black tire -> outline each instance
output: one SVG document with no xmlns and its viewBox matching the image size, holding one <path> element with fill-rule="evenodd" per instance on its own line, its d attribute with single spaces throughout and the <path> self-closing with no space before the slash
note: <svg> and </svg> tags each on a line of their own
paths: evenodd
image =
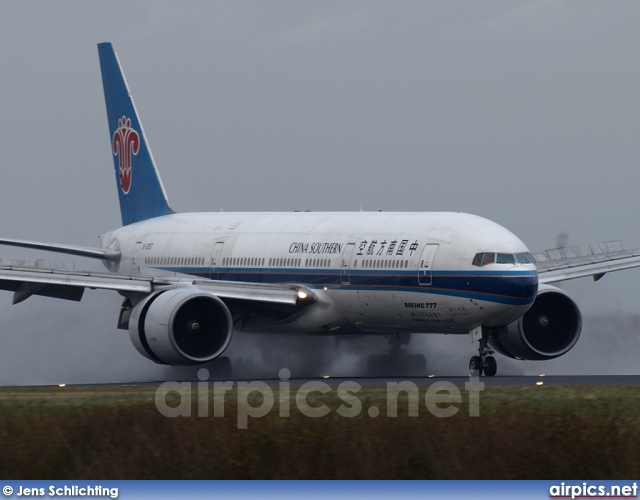
<svg viewBox="0 0 640 500">
<path fill-rule="evenodd" d="M 483 365 L 482 360 L 480 356 L 474 356 L 470 359 L 469 366 L 469 372 L 470 376 L 481 376 L 483 372 Z"/>
<path fill-rule="evenodd" d="M 483 368 L 484 369 L 484 373 L 485 375 L 490 377 L 494 376 L 497 372 L 497 363 L 494 357 L 490 356 L 486 356 Z"/>
</svg>

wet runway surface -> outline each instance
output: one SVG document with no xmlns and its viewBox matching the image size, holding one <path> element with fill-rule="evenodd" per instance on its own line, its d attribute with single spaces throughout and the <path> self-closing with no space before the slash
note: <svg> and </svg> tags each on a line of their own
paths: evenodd
<svg viewBox="0 0 640 500">
<path fill-rule="evenodd" d="M 544 385 L 553 386 L 596 386 L 617 385 L 636 386 L 640 385 L 640 375 L 614 375 L 600 376 L 596 375 L 574 376 L 545 375 L 543 376 L 506 376 L 480 377 L 479 381 L 484 382 L 486 387 L 497 386 L 526 386 L 535 385 L 542 381 Z M 470 381 L 469 377 L 458 376 L 454 377 L 441 377 L 437 377 L 381 378 L 337 378 L 299 379 L 290 379 L 291 384 L 301 384 L 313 380 L 322 381 L 334 386 L 344 381 L 354 381 L 363 386 L 384 386 L 389 382 L 410 381 L 417 385 L 429 385 L 438 381 L 448 381 L 460 386 Z M 277 384 L 280 380 L 266 381 L 270 384 Z"/>
<path fill-rule="evenodd" d="M 521 387 L 537 385 L 558 386 L 640 386 L 640 375 L 537 375 L 535 376 L 505 376 L 483 377 L 472 379 L 463 376 L 399 377 L 353 377 L 349 378 L 341 377 L 327 377 L 290 379 L 286 381 L 293 386 L 297 386 L 310 382 L 323 382 L 334 386 L 346 381 L 356 382 L 364 387 L 386 386 L 387 382 L 397 383 L 404 381 L 412 382 L 418 386 L 429 385 L 439 381 L 448 381 L 458 386 L 462 386 L 471 380 L 478 380 L 484 383 L 486 387 L 512 386 Z M 280 379 L 253 378 L 255 379 L 224 379 L 240 382 L 262 381 L 275 388 L 281 383 Z M 103 384 L 115 386 L 144 385 L 160 385 L 162 381 L 154 382 L 139 382 L 112 384 Z M 193 380 L 194 384 L 200 380 Z M 216 380 L 208 380 L 212 383 Z"/>
</svg>

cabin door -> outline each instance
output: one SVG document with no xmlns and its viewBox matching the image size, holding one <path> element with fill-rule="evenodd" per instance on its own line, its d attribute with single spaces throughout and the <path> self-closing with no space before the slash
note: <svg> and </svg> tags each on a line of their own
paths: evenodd
<svg viewBox="0 0 640 500">
<path fill-rule="evenodd" d="M 220 265 L 221 253 L 223 248 L 224 242 L 216 242 L 214 246 L 211 258 L 211 263 L 210 278 L 215 280 L 219 279 L 219 275 L 218 268 Z"/>
<path fill-rule="evenodd" d="M 439 246 L 438 244 L 427 244 L 424 249 L 421 256 L 418 269 L 418 279 L 419 285 L 432 285 L 432 270 L 434 258 Z"/>
<path fill-rule="evenodd" d="M 350 271 L 351 259 L 353 252 L 355 248 L 355 243 L 348 243 L 342 255 L 340 272 L 341 280 L 341 284 L 350 284 Z"/>
</svg>

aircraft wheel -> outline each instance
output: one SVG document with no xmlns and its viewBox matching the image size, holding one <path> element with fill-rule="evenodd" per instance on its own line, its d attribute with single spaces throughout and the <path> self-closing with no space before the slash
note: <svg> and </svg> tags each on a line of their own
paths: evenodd
<svg viewBox="0 0 640 500">
<path fill-rule="evenodd" d="M 494 376 L 497 372 L 497 363 L 494 357 L 490 356 L 486 356 L 485 359 L 483 369 L 484 369 L 484 373 L 485 375 L 490 377 Z"/>
<path fill-rule="evenodd" d="M 470 376 L 481 376 L 483 371 L 483 364 L 482 360 L 480 356 L 474 356 L 470 359 L 469 366 L 469 372 Z"/>
</svg>

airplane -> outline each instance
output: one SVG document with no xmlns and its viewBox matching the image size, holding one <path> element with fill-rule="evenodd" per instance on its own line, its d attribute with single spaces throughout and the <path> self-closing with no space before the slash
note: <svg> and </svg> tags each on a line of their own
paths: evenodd
<svg viewBox="0 0 640 500">
<path fill-rule="evenodd" d="M 9 265 L 0 265 L 0 289 L 12 291 L 14 305 L 34 295 L 80 301 L 86 288 L 114 290 L 123 296 L 117 328 L 127 330 L 137 352 L 157 363 L 176 366 L 217 363 L 227 375 L 231 373 L 230 359 L 223 355 L 235 332 L 333 336 L 337 340 L 366 335 L 383 335 L 389 340 L 388 353 L 368 357 L 368 369 L 373 373 L 427 375 L 425 355 L 408 355 L 405 348 L 414 334 L 445 334 L 468 335 L 471 342 L 478 342 L 478 353 L 469 360 L 470 374 L 494 376 L 497 372 L 496 352 L 518 360 L 546 360 L 565 355 L 578 341 L 582 326 L 581 311 L 567 293 L 551 283 L 588 276 L 598 280 L 607 273 L 640 266 L 640 250 L 628 251 L 619 241 L 561 248 L 535 254 L 511 231 L 485 218 L 460 212 L 406 212 L 176 213 L 170 205 L 118 58 L 110 42 L 98 43 L 98 47 L 122 226 L 100 236 L 100 248 L 0 238 L 1 244 L 99 259 L 109 272 L 90 272 Z"/>
</svg>

